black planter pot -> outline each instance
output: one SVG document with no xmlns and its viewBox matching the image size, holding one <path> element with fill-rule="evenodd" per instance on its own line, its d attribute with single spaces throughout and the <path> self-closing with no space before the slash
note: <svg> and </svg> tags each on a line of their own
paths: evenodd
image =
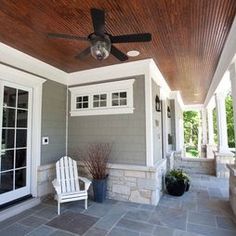
<svg viewBox="0 0 236 236">
<path fill-rule="evenodd" d="M 190 182 L 186 182 L 185 186 L 186 184 L 186 188 L 185 191 L 188 192 L 190 188 Z"/>
<path fill-rule="evenodd" d="M 95 203 L 96 202 L 102 203 L 106 198 L 107 182 L 107 178 L 99 180 L 94 180 L 92 181 L 93 185 L 94 199 Z"/>
<path fill-rule="evenodd" d="M 178 181 L 176 181 L 170 182 L 166 184 L 166 188 L 169 194 L 175 196 L 182 196 L 186 190 L 186 185 L 184 181 L 182 180 Z"/>
</svg>

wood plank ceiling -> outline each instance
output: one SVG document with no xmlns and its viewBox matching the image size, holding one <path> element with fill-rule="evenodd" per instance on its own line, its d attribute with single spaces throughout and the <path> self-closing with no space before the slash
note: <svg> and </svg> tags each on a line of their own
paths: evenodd
<svg viewBox="0 0 236 236">
<path fill-rule="evenodd" d="M 101 62 L 89 57 L 83 61 L 73 58 L 76 54 L 88 46 L 88 42 L 57 39 L 48 39 L 46 36 L 48 32 L 70 34 L 86 36 L 93 31 L 90 15 L 90 8 L 94 7 L 106 10 L 106 31 L 113 35 L 148 32 L 152 33 L 153 38 L 152 42 L 140 43 L 121 44 L 116 46 L 124 52 L 135 49 L 142 53 L 137 57 L 128 59 L 129 61 L 149 58 L 153 58 L 166 79 L 172 90 L 180 90 L 185 104 L 203 103 L 205 98 L 226 39 L 236 13 L 236 0 L 230 0 L 115 0 L 44 0 L 0 0 L 0 41 L 67 72 L 71 72 L 119 63 L 117 59 L 112 56 Z"/>
</svg>

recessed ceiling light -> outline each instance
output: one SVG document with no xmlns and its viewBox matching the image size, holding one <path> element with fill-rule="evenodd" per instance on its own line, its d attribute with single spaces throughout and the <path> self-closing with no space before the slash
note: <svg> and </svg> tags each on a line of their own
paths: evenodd
<svg viewBox="0 0 236 236">
<path fill-rule="evenodd" d="M 135 57 L 139 55 L 141 53 L 139 51 L 135 50 L 130 50 L 132 51 L 128 51 L 127 54 L 129 57 Z"/>
</svg>

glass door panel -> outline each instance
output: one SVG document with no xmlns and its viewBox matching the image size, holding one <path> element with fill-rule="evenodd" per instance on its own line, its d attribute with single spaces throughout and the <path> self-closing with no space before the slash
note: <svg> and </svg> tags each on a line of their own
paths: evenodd
<svg viewBox="0 0 236 236">
<path fill-rule="evenodd" d="M 0 108 L 2 111 L 1 132 L 0 172 L 0 205 L 9 201 L 14 200 L 30 193 L 29 183 L 29 159 L 28 155 L 29 151 L 28 139 L 29 135 L 29 114 L 30 116 L 29 107 L 29 91 L 21 88 L 7 86 L 3 86 L 2 92 L 3 94 L 3 99 Z"/>
</svg>

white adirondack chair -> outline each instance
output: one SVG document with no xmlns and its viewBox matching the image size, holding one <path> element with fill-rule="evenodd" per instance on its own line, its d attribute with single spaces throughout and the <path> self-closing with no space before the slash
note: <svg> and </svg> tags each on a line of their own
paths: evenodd
<svg viewBox="0 0 236 236">
<path fill-rule="evenodd" d="M 88 179 L 78 176 L 77 163 L 71 158 L 67 156 L 63 156 L 65 157 L 60 158 L 60 160 L 56 162 L 56 179 L 53 180 L 52 183 L 56 191 L 56 195 L 55 197 L 58 202 L 58 215 L 60 215 L 60 205 L 61 203 L 74 201 L 81 200 L 85 200 L 85 209 L 87 209 L 88 189 L 91 183 Z M 84 184 L 85 189 L 83 190 L 80 189 L 79 180 L 80 180 L 85 183 Z"/>
</svg>

